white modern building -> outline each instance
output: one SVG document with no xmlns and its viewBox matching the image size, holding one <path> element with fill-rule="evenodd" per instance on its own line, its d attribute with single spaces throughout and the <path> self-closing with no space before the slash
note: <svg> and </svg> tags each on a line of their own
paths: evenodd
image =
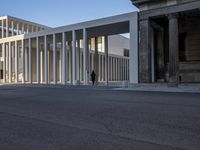
<svg viewBox="0 0 200 150">
<path fill-rule="evenodd" d="M 84 22 L 60 27 L 52 28 L 42 25 L 24 20 L 8 16 L 0 17 L 0 79 L 1 84 L 13 83 L 18 84 L 18 83 L 41 84 L 81 84 L 88 85 L 90 81 L 90 73 L 94 70 L 97 75 L 98 82 L 106 83 L 106 86 L 110 82 L 129 80 L 132 83 L 138 83 L 138 41 L 137 12 L 124 14 L 91 21 Z M 120 35 L 128 32 L 130 36 L 130 40 L 127 38 Z"/>
</svg>

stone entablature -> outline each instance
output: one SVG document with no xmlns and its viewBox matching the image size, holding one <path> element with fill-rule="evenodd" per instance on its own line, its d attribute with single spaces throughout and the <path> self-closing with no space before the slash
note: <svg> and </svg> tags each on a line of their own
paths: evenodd
<svg viewBox="0 0 200 150">
<path fill-rule="evenodd" d="M 184 3 L 196 1 L 199 1 L 197 0 L 131 0 L 133 4 L 137 6 L 140 10 L 141 11 L 143 11 L 153 9 L 165 7 L 179 4 Z"/>
</svg>

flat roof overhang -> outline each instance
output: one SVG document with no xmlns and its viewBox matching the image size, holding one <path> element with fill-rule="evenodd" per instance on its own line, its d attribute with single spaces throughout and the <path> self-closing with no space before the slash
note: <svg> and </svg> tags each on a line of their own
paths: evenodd
<svg viewBox="0 0 200 150">
<path fill-rule="evenodd" d="M 129 21 L 132 20 L 136 22 L 137 22 L 137 18 L 138 12 L 134 12 L 130 13 L 114 16 L 100 19 L 89 21 L 84 22 L 70 25 L 63 26 L 46 30 L 41 31 L 34 33 L 26 34 L 25 33 L 24 38 L 32 38 L 37 36 L 41 36 L 55 34 L 65 32 L 69 32 L 74 30 L 79 31 L 77 30 L 87 29 L 88 35 L 90 37 L 94 36 L 109 35 L 119 34 L 129 32 Z"/>
<path fill-rule="evenodd" d="M 105 35 L 113 35 L 117 34 L 128 33 L 130 29 L 130 21 L 138 22 L 137 21 L 138 12 L 130 12 L 132 13 L 128 13 L 114 16 L 98 19 L 90 21 L 83 22 L 75 24 L 68 25 L 50 29 L 44 30 L 37 32 L 19 35 L 14 36 L 1 39 L 0 38 L 0 43 L 1 43 L 18 40 L 46 36 L 44 35 L 49 35 L 61 33 L 66 32 L 77 31 L 77 38 L 80 39 L 83 37 L 82 29 L 87 29 L 88 37 L 102 36 Z"/>
</svg>

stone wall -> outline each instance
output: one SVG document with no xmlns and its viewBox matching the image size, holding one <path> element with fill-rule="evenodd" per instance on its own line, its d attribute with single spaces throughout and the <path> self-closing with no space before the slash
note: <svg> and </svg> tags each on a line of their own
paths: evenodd
<svg viewBox="0 0 200 150">
<path fill-rule="evenodd" d="M 183 62 L 180 62 L 179 69 L 180 69 L 180 73 L 181 81 L 184 82 L 200 82 L 200 17 L 194 17 L 192 18 L 187 18 L 187 20 L 183 21 L 180 26 L 180 32 L 186 32 L 186 40 L 185 59 L 187 59 Z"/>
</svg>

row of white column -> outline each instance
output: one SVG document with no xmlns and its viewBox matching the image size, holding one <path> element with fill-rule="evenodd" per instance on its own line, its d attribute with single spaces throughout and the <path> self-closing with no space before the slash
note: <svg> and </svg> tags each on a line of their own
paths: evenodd
<svg viewBox="0 0 200 150">
<path fill-rule="evenodd" d="M 18 83 L 19 81 L 19 63 L 19 46 L 22 50 L 23 48 L 23 41 L 22 39 L 20 44 L 19 45 L 19 41 L 17 41 L 5 43 L 2 44 L 3 63 L 3 83 L 11 83 L 13 82 Z M 21 82 L 25 82 L 22 79 L 21 77 Z M 20 67 L 24 68 L 23 66 Z M 12 80 L 14 79 L 15 81 Z M 24 65 L 23 63 L 22 65 Z"/>
<path fill-rule="evenodd" d="M 62 41 L 60 52 L 58 53 L 57 40 L 56 34 L 51 35 L 52 39 L 52 43 L 48 42 L 50 41 L 49 34 L 41 37 L 30 38 L 28 39 L 5 43 L 2 44 L 3 56 L 4 61 L 3 62 L 3 83 L 19 83 L 17 82 L 26 83 L 39 83 L 50 84 L 50 83 L 57 84 L 59 80 L 59 82 L 65 85 L 68 81 L 73 84 L 77 84 L 78 81 L 83 81 L 84 85 L 89 85 L 90 74 L 94 69 L 98 76 L 98 81 L 104 81 L 107 85 L 109 81 L 114 81 L 129 80 L 129 58 L 124 57 L 120 57 L 113 55 L 108 55 L 108 50 L 106 47 L 105 53 L 97 53 L 97 59 L 94 53 L 90 53 L 88 46 L 88 38 L 86 28 L 83 31 L 83 50 L 81 50 L 80 45 L 80 40 L 77 39 L 76 35 L 76 31 L 72 31 L 72 41 L 67 41 L 65 32 L 61 33 Z M 33 57 L 33 43 L 35 43 L 35 52 Z M 49 71 L 52 63 L 52 72 Z M 50 50 L 52 52 L 52 56 L 50 59 Z M 33 68 L 33 59 L 35 64 L 34 70 Z M 33 73 L 37 77 L 33 79 Z M 60 60 L 57 55 L 60 54 Z M 50 72 L 52 78 L 52 81 L 50 78 Z M 43 39 L 43 44 L 40 43 Z M 57 64 L 61 61 L 60 65 Z M 51 44 L 52 46 L 52 51 L 51 48 Z M 18 69 L 21 68 L 21 70 Z"/>
<path fill-rule="evenodd" d="M 12 36 L 26 33 L 35 32 L 42 30 L 42 28 L 41 27 L 32 25 L 19 22 L 13 21 L 14 20 L 10 21 L 11 23 L 9 24 L 9 19 L 2 19 L 1 21 L 0 19 L 1 27 L 1 34 L 0 38 L 4 38 Z M 16 28 L 14 25 L 16 22 Z M 26 31 L 25 29 L 26 27 Z"/>
<path fill-rule="evenodd" d="M 127 57 L 123 57 L 109 54 L 108 57 L 108 81 L 118 81 L 129 80 L 129 58 Z M 103 82 L 106 81 L 106 55 L 103 53 L 99 53 L 98 56 L 98 80 L 99 82 Z M 91 65 L 91 71 L 94 70 L 95 58 L 95 54 L 93 53 L 91 53 L 91 61 L 90 59 Z"/>
<path fill-rule="evenodd" d="M 109 79 L 111 81 L 118 81 L 129 80 L 129 58 L 127 57 L 111 57 L 113 56 L 109 57 L 109 62 L 110 70 L 109 68 L 110 72 Z"/>
<path fill-rule="evenodd" d="M 37 79 L 36 83 L 41 83 L 41 64 L 39 36 L 35 38 L 32 38 L 25 40 L 21 40 L 21 45 L 20 46 L 22 53 L 21 52 L 22 58 L 22 73 L 21 82 L 23 83 L 27 82 L 32 84 L 33 82 L 33 67 L 32 69 L 33 63 L 32 59 L 33 61 L 32 39 L 36 40 L 36 79 Z M 18 83 L 19 76 L 18 69 L 19 61 L 18 59 L 19 53 L 18 54 L 19 49 L 19 41 L 15 41 L 13 42 L 3 43 L 2 45 L 3 57 L 4 61 L 3 62 L 3 71 L 4 69 L 3 75 L 4 83 L 14 83 L 12 82 Z M 68 75 L 70 75 L 66 72 L 70 70 L 68 68 L 69 66 L 73 67 L 71 69 L 72 73 L 71 78 L 72 83 L 75 84 L 78 79 L 77 75 L 77 71 L 79 66 L 77 66 L 77 58 L 76 35 L 75 31 L 72 31 L 72 65 L 68 65 L 67 63 L 68 61 L 66 55 L 68 49 L 66 47 L 66 35 L 64 31 L 62 34 L 62 51 L 61 49 L 62 55 L 61 61 L 62 65 L 61 77 L 61 81 L 62 85 L 67 83 Z M 50 45 L 48 42 L 48 36 L 46 35 L 43 37 L 44 41 L 43 47 L 44 49 L 44 83 L 47 84 L 50 82 L 49 77 L 49 65 L 50 61 L 53 61 L 53 84 L 57 84 L 58 69 L 57 62 L 58 64 L 57 55 L 57 51 L 58 51 L 56 39 L 56 34 L 53 34 L 52 42 L 53 60 L 48 60 L 49 58 Z M 89 82 L 89 61 L 88 38 L 86 29 L 83 29 L 83 46 L 84 44 L 83 51 L 83 75 L 84 83 L 86 86 Z M 13 63 L 11 59 L 15 60 L 15 81 L 12 81 L 13 76 L 12 65 Z M 28 45 L 26 50 L 25 45 L 25 41 L 27 41 Z M 12 52 L 16 53 L 15 54 L 14 59 L 13 59 Z M 15 43 L 14 45 L 13 47 L 13 43 Z"/>
</svg>

